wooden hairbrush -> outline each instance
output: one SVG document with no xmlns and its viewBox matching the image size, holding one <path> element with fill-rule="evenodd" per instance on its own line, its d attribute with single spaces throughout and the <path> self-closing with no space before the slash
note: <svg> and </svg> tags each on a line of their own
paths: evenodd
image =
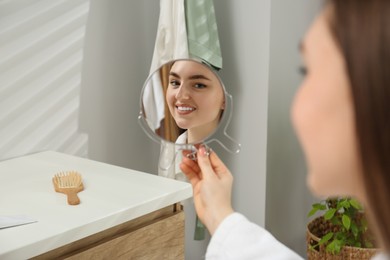
<svg viewBox="0 0 390 260">
<path fill-rule="evenodd" d="M 67 195 L 67 201 L 69 205 L 77 205 L 80 203 L 80 199 L 76 194 L 84 189 L 81 176 L 78 172 L 73 171 L 69 171 L 67 172 L 62 172 L 58 173 L 54 176 L 52 180 L 54 185 L 55 191 L 58 192 L 63 193 Z"/>
</svg>

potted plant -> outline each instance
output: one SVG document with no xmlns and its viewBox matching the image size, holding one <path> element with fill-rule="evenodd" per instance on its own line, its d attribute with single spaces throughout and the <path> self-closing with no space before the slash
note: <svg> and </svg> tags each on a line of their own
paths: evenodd
<svg viewBox="0 0 390 260">
<path fill-rule="evenodd" d="M 307 227 L 307 251 L 308 259 L 369 259 L 379 251 L 374 247 L 375 243 L 368 227 L 368 223 L 361 205 L 357 200 L 350 198 L 339 197 L 337 198 L 329 198 L 313 205 L 307 217 L 313 217 L 317 212 L 317 217 L 310 221 Z"/>
</svg>

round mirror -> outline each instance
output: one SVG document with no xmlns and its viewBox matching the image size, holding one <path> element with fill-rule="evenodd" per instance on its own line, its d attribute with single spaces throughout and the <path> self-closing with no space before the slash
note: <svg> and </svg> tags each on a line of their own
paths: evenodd
<svg viewBox="0 0 390 260">
<path fill-rule="evenodd" d="M 230 120 L 232 106 L 231 97 L 226 91 L 224 86 L 220 78 L 211 67 L 195 60 L 189 59 L 180 59 L 166 63 L 148 77 L 142 89 L 140 101 L 140 111 L 139 120 L 145 132 L 154 140 L 160 143 L 163 141 L 170 142 L 183 149 L 190 149 L 195 145 L 202 143 L 205 144 L 215 140 L 228 150 L 234 152 L 239 152 L 239 145 L 227 135 L 225 130 Z M 227 142 L 219 139 L 225 139 L 225 136 L 229 141 L 229 146 L 234 143 L 234 147 L 227 147 Z M 215 135 L 222 129 L 222 135 Z"/>
</svg>

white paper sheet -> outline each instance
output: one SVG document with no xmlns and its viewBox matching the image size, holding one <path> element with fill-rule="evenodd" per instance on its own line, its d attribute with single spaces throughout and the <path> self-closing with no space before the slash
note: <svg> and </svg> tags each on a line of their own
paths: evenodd
<svg viewBox="0 0 390 260">
<path fill-rule="evenodd" d="M 0 229 L 1 229 L 18 226 L 33 223 L 38 221 L 28 216 L 17 215 L 13 216 L 4 216 L 0 215 Z"/>
</svg>

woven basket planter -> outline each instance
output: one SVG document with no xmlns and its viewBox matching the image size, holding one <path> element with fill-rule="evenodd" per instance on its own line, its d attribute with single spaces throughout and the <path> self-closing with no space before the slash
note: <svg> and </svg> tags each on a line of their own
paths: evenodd
<svg viewBox="0 0 390 260">
<path fill-rule="evenodd" d="M 378 249 L 368 248 L 361 248 L 355 247 L 345 246 L 341 249 L 340 253 L 336 255 L 326 252 L 325 245 L 322 245 L 313 249 L 310 247 L 317 244 L 321 239 L 315 234 L 324 234 L 331 230 L 336 231 L 334 226 L 326 220 L 321 216 L 314 219 L 308 224 L 307 229 L 306 235 L 307 247 L 307 260 L 346 260 L 351 259 L 367 260 L 371 259 L 371 258 L 380 251 Z"/>
</svg>

